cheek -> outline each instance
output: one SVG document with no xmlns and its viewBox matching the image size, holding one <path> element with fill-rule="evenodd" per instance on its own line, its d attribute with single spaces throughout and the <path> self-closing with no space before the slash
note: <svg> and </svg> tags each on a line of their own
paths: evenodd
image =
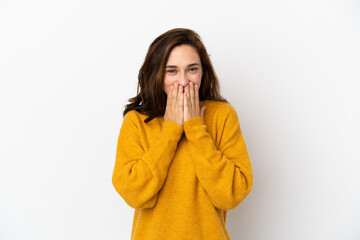
<svg viewBox="0 0 360 240">
<path fill-rule="evenodd" d="M 173 80 L 172 82 L 171 78 L 167 77 L 164 78 L 163 88 L 166 93 L 168 93 L 169 89 L 170 91 L 170 85 L 171 87 Z"/>
<path fill-rule="evenodd" d="M 202 75 L 200 72 L 198 75 L 197 73 L 195 77 L 194 75 L 194 80 L 193 81 L 199 86 L 200 86 L 202 77 Z"/>
</svg>

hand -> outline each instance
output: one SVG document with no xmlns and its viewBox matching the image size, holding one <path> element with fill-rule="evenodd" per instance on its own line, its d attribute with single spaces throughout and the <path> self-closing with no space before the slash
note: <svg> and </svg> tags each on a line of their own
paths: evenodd
<svg viewBox="0 0 360 240">
<path fill-rule="evenodd" d="M 203 117 L 206 106 L 204 106 L 200 108 L 199 103 L 199 96 L 198 92 L 199 88 L 195 83 L 195 85 L 191 82 L 185 87 L 184 106 L 184 121 L 186 121 L 194 117 L 198 117 L 199 116 Z"/>
<path fill-rule="evenodd" d="M 184 98 L 183 87 L 177 83 L 174 83 L 176 84 L 170 86 L 170 90 L 167 97 L 166 110 L 165 108 L 164 121 L 169 120 L 179 124 L 179 125 L 183 126 L 184 116 Z"/>
</svg>

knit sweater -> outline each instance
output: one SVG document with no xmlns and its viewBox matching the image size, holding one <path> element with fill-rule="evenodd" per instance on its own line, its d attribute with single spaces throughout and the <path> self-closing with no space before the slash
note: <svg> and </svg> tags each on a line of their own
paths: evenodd
<svg viewBox="0 0 360 240">
<path fill-rule="evenodd" d="M 147 123 L 143 123 L 147 116 L 131 109 L 124 117 L 118 139 L 115 164 L 112 178 L 112 182 L 116 190 L 129 206 L 135 209 L 132 226 L 131 240 L 226 240 L 231 239 L 226 228 L 226 217 L 227 211 L 238 206 L 251 190 L 253 185 L 253 173 L 247 150 L 241 130 L 237 114 L 233 106 L 228 103 L 217 101 L 205 100 L 203 105 L 207 106 L 203 117 L 194 117 L 183 122 L 183 126 L 159 116 Z"/>
</svg>

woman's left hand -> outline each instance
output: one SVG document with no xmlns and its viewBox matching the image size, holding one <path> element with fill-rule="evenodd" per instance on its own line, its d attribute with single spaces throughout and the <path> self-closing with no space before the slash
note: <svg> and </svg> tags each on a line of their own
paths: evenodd
<svg viewBox="0 0 360 240">
<path fill-rule="evenodd" d="M 184 104 L 184 121 L 191 119 L 191 118 L 200 116 L 203 117 L 206 106 L 204 106 L 200 108 L 199 97 L 198 91 L 199 89 L 198 85 L 194 84 L 191 82 L 185 87 Z"/>
</svg>

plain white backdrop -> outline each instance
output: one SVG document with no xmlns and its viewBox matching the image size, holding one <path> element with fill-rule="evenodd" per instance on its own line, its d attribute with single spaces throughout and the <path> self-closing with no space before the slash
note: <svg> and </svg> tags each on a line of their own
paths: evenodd
<svg viewBox="0 0 360 240">
<path fill-rule="evenodd" d="M 220 81 L 221 93 L 236 108 L 254 171 L 254 187 L 249 196 L 236 208 L 228 212 L 227 227 L 232 240 L 247 240 L 360 239 L 360 140 L 360 2 L 347 0 L 255 1 L 96 1 L 75 0 L 51 1 L 44 0 L 22 1 L 0 0 L 0 240 L 95 239 L 130 239 L 134 208 L 130 208 L 113 188 L 111 180 L 115 159 L 117 139 L 122 121 L 122 112 L 127 100 L 136 95 L 137 75 L 150 43 L 160 34 L 175 27 L 191 28 L 199 33 L 208 51 Z"/>
</svg>

